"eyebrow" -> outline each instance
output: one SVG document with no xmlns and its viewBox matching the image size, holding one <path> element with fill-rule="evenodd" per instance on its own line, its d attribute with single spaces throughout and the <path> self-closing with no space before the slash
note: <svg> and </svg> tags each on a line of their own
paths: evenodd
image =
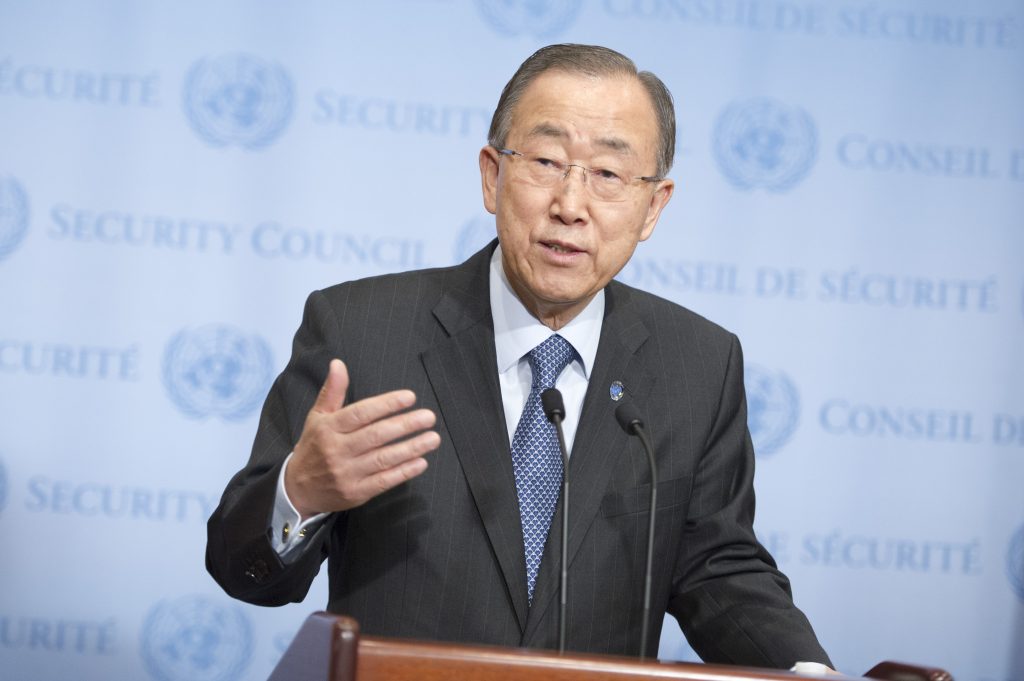
<svg viewBox="0 0 1024 681">
<path fill-rule="evenodd" d="M 561 139 L 568 139 L 569 135 L 565 129 L 550 123 L 543 122 L 537 125 L 530 131 L 528 137 L 547 137 Z M 632 146 L 625 140 L 619 137 L 600 137 L 595 140 L 596 145 L 621 154 L 635 154 Z"/>
</svg>

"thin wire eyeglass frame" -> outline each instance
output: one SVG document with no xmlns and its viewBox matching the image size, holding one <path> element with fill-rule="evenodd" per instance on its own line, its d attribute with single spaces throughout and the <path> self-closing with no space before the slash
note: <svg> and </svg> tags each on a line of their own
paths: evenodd
<svg viewBox="0 0 1024 681">
<path fill-rule="evenodd" d="M 510 158 L 518 157 L 525 159 L 533 157 L 549 161 L 554 169 L 559 171 L 562 180 L 567 179 L 573 167 L 579 168 L 582 173 L 584 186 L 588 187 L 591 194 L 595 199 L 615 201 L 625 198 L 616 194 L 605 196 L 595 193 L 602 190 L 594 189 L 597 185 L 587 182 L 588 175 L 592 175 L 607 170 L 603 168 L 589 168 L 585 166 L 549 158 L 539 155 L 527 154 L 513 149 L 496 149 L 498 153 Z M 665 178 L 654 176 L 634 176 L 623 180 L 622 189 L 633 186 L 636 181 L 650 182 L 658 182 Z M 557 175 L 552 174 L 550 183 L 544 185 L 545 179 L 540 181 L 540 186 L 549 188 L 554 186 Z"/>
</svg>

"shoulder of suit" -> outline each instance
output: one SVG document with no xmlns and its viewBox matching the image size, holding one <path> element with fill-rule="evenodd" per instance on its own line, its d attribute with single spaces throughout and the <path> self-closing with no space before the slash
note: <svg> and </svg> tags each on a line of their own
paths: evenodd
<svg viewBox="0 0 1024 681">
<path fill-rule="evenodd" d="M 396 331 L 432 339 L 439 321 L 447 331 L 484 319 L 489 313 L 488 268 L 495 241 L 459 265 L 380 275 L 345 282 L 312 293 L 309 300 L 329 310 L 341 326 L 348 328 L 374 329 L 382 333 Z"/>
<path fill-rule="evenodd" d="M 423 269 L 396 273 L 386 273 L 338 283 L 323 289 L 319 292 L 332 299 L 340 295 L 369 294 L 380 291 L 436 285 L 444 282 L 447 274 L 456 269 L 455 267 Z"/>
<path fill-rule="evenodd" d="M 662 325 L 669 320 L 673 325 L 689 328 L 695 333 L 713 340 L 729 342 L 736 336 L 731 331 L 682 305 L 646 291 L 613 280 L 606 289 L 607 294 L 628 307 L 630 311 L 644 319 L 652 329 Z"/>
<path fill-rule="evenodd" d="M 396 273 L 383 274 L 340 283 L 322 290 L 321 293 L 331 298 L 354 295 L 371 295 L 377 292 L 384 292 L 417 290 L 427 294 L 433 293 L 436 297 L 447 291 L 464 291 L 470 293 L 479 293 L 481 289 L 486 293 L 489 262 L 497 243 L 496 239 L 463 262 L 452 266 L 428 268 Z"/>
<path fill-rule="evenodd" d="M 486 292 L 486 268 L 481 268 L 485 263 L 478 255 L 458 265 L 414 270 L 403 272 L 382 274 L 339 283 L 318 291 L 332 301 L 345 299 L 350 305 L 359 301 L 375 301 L 383 298 L 412 297 L 425 304 L 436 302 L 444 293 L 449 291 Z M 480 287 L 481 275 L 484 285 Z"/>
</svg>

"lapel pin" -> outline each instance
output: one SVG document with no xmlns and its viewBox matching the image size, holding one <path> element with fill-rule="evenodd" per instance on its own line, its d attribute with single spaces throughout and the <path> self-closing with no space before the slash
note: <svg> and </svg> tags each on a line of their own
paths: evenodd
<svg viewBox="0 0 1024 681">
<path fill-rule="evenodd" d="M 612 382 L 609 388 L 609 394 L 612 401 L 619 401 L 623 397 L 624 393 L 624 385 L 619 381 L 617 380 Z"/>
</svg>

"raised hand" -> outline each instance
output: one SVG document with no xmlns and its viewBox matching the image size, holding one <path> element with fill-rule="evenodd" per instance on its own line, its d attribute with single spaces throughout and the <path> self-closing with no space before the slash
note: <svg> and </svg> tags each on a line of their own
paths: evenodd
<svg viewBox="0 0 1024 681">
<path fill-rule="evenodd" d="M 370 499 L 422 473 L 428 467 L 424 455 L 440 446 L 440 435 L 431 429 L 437 420 L 435 414 L 427 409 L 408 410 L 416 403 L 416 395 L 410 390 L 397 390 L 343 405 L 349 380 L 346 365 L 336 358 L 330 364 L 327 378 L 305 421 L 304 428 L 285 473 L 285 488 L 290 499 L 303 518 L 322 512 L 342 511 L 361 505 Z"/>
</svg>

